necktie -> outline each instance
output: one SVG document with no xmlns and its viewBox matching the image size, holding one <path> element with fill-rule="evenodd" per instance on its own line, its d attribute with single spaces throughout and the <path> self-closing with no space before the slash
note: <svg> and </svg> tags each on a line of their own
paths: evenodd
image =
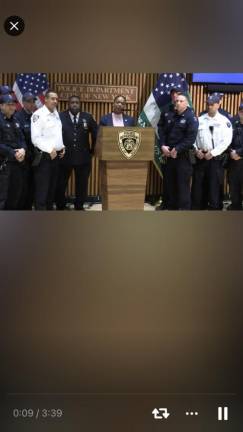
<svg viewBox="0 0 243 432">
<path fill-rule="evenodd" d="M 211 132 L 212 140 L 212 146 L 214 150 L 214 141 L 213 136 L 214 126 L 209 126 L 210 132 Z"/>
</svg>

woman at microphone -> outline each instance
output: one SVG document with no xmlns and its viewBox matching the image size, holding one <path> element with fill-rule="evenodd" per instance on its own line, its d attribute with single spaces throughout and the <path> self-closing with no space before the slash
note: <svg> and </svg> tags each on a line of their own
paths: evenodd
<svg viewBox="0 0 243 432">
<path fill-rule="evenodd" d="M 134 126 L 136 125 L 135 120 L 134 118 L 125 114 L 124 112 L 126 108 L 126 100 L 125 96 L 121 95 L 117 95 L 114 99 L 112 112 L 105 115 L 101 118 L 99 126 L 110 126 L 121 127 Z"/>
</svg>

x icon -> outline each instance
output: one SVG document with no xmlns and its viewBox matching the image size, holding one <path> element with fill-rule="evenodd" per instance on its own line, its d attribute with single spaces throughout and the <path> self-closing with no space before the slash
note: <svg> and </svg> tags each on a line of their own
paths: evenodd
<svg viewBox="0 0 243 432">
<path fill-rule="evenodd" d="M 4 28 L 7 34 L 11 36 L 16 36 L 20 35 L 23 32 L 25 28 L 25 24 L 23 18 L 22 18 L 19 16 L 10 16 L 5 20 L 4 24 Z"/>
<path fill-rule="evenodd" d="M 19 23 L 19 22 L 14 23 L 10 21 L 11 27 L 10 26 L 10 31 L 13 31 L 11 30 L 16 29 L 18 31 L 19 30 L 17 26 Z"/>
</svg>

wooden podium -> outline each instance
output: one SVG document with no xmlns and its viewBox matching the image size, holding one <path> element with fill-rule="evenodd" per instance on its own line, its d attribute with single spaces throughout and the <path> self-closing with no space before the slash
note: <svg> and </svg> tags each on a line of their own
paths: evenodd
<svg viewBox="0 0 243 432">
<path fill-rule="evenodd" d="M 143 210 L 146 190 L 146 185 L 149 162 L 154 159 L 154 154 L 155 132 L 153 128 L 127 127 L 100 127 L 98 134 L 96 148 L 96 155 L 99 159 L 100 185 L 103 210 Z"/>
</svg>

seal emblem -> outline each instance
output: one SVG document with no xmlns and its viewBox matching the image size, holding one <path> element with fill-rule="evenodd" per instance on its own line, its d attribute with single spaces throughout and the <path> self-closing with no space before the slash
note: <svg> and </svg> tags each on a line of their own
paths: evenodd
<svg viewBox="0 0 243 432">
<path fill-rule="evenodd" d="M 137 152 L 139 148 L 141 141 L 141 134 L 138 132 L 131 130 L 127 130 L 119 132 L 118 133 L 118 145 L 121 152 L 127 159 L 131 159 Z"/>
</svg>

